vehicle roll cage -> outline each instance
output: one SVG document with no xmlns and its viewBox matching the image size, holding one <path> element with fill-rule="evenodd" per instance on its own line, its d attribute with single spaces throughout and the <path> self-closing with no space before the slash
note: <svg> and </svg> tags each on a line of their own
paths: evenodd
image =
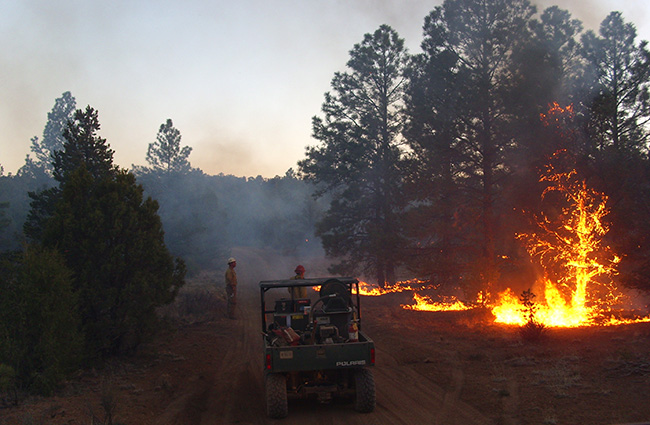
<svg viewBox="0 0 650 425">
<path fill-rule="evenodd" d="M 275 313 L 275 310 L 267 310 L 265 300 L 265 296 L 266 292 L 272 289 L 298 287 L 321 287 L 325 284 L 331 282 L 338 282 L 346 286 L 351 300 L 356 296 L 355 308 L 356 306 L 359 330 L 361 328 L 360 315 L 360 305 L 359 282 L 356 278 L 350 277 L 329 277 L 327 278 L 291 279 L 262 281 L 258 284 L 260 288 L 261 306 L 262 333 L 267 333 L 267 326 L 266 315 Z M 290 297 L 293 301 L 293 292 Z"/>
</svg>

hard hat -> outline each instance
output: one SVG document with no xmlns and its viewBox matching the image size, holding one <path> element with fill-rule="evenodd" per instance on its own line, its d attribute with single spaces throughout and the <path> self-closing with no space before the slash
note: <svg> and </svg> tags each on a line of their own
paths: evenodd
<svg viewBox="0 0 650 425">
<path fill-rule="evenodd" d="M 305 268 L 301 265 L 298 265 L 295 270 L 295 272 L 301 274 L 305 272 Z"/>
<path fill-rule="evenodd" d="M 236 259 L 233 257 L 232 257 L 228 259 L 227 263 L 230 264 L 236 262 Z"/>
</svg>

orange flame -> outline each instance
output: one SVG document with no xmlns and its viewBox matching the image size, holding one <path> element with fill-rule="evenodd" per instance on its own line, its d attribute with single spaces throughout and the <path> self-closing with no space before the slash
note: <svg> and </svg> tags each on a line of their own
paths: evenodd
<svg viewBox="0 0 650 425">
<path fill-rule="evenodd" d="M 411 310 L 426 311 L 459 311 L 472 309 L 474 307 L 466 304 L 454 297 L 442 297 L 442 301 L 438 302 L 434 302 L 431 298 L 425 295 L 421 296 L 414 292 L 413 297 L 416 304 L 410 305 L 401 305 L 402 308 Z"/>
<path fill-rule="evenodd" d="M 615 287 L 612 279 L 617 273 L 617 265 L 621 260 L 607 246 L 603 246 L 602 239 L 609 229 L 602 219 L 610 212 L 606 207 L 607 196 L 587 187 L 585 181 L 578 179 L 575 169 L 565 173 L 555 171 L 553 165 L 549 165 L 540 180 L 550 183 L 543 193 L 542 198 L 555 191 L 566 204 L 555 221 L 544 215 L 537 219 L 538 232 L 517 235 L 518 239 L 524 240 L 529 254 L 544 267 L 545 276 L 542 281 L 544 301 L 536 305 L 535 320 L 545 326 L 558 327 L 573 327 L 597 324 L 608 324 L 629 323 L 630 320 L 615 319 L 610 309 L 624 297 Z M 500 294 L 492 310 L 496 322 L 521 325 L 526 323 L 523 303 L 509 289 Z"/>
<path fill-rule="evenodd" d="M 359 294 L 366 296 L 379 296 L 390 293 L 397 293 L 407 291 L 418 291 L 428 289 L 432 289 L 436 287 L 435 285 L 427 284 L 427 281 L 416 279 L 411 279 L 409 280 L 399 281 L 392 285 L 386 284 L 382 287 L 375 286 L 363 281 L 359 281 Z"/>
</svg>

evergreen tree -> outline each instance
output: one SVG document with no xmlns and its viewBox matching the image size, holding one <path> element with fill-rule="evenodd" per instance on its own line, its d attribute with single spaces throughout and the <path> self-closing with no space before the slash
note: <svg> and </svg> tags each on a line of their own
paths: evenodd
<svg viewBox="0 0 650 425">
<path fill-rule="evenodd" d="M 63 136 L 65 140 L 62 150 L 55 151 L 53 157 L 53 176 L 57 182 L 64 183 L 68 178 L 70 173 L 76 171 L 79 167 L 84 166 L 94 179 L 100 180 L 115 173 L 117 169 L 113 164 L 113 152 L 104 138 L 99 137 L 97 133 L 100 129 L 100 125 L 97 111 L 88 105 L 85 111 L 77 110 L 74 115 L 74 120 L 70 122 L 63 132 Z"/>
<path fill-rule="evenodd" d="M 55 99 L 55 104 L 47 116 L 47 122 L 45 126 L 41 141 L 36 136 L 31 139 L 31 150 L 35 156 L 35 161 L 27 155 L 26 163 L 19 172 L 36 174 L 40 171 L 50 176 L 53 170 L 52 160 L 54 152 L 61 150 L 65 141 L 63 134 L 69 120 L 73 119 L 76 108 L 76 101 L 69 91 L 63 93 L 62 97 Z"/>
<path fill-rule="evenodd" d="M 403 205 L 402 193 L 401 152 L 399 147 L 402 118 L 401 114 L 404 80 L 403 73 L 407 58 L 403 41 L 393 29 L 383 24 L 372 34 L 366 34 L 362 42 L 353 46 L 347 66 L 350 72 L 336 73 L 331 83 L 333 92 L 326 93 L 322 108 L 325 118 L 313 117 L 313 135 L 321 144 L 307 149 L 306 158 L 299 163 L 302 176 L 318 185 L 318 196 L 329 192 L 332 196 L 330 208 L 316 228 L 328 255 L 344 258 L 337 271 L 349 273 L 360 267 L 364 273 L 373 274 L 379 284 L 395 281 L 395 268 L 399 263 L 399 254 L 402 243 L 398 214 Z"/>
<path fill-rule="evenodd" d="M 64 259 L 54 249 L 44 249 L 35 245 L 28 247 L 24 253 L 4 255 L 0 263 L 0 365 L 4 364 L 15 373 L 15 385 L 18 389 L 47 394 L 51 393 L 65 376 L 76 369 L 78 364 L 82 338 L 80 332 L 80 320 L 77 307 L 77 299 L 72 287 L 71 271 L 64 265 Z"/>
<path fill-rule="evenodd" d="M 407 214 L 406 231 L 412 241 L 408 263 L 417 274 L 447 286 L 458 281 L 459 266 L 464 252 L 461 227 L 451 224 L 462 200 L 459 196 L 459 176 L 464 155 L 460 136 L 463 125 L 458 114 L 463 101 L 458 95 L 458 56 L 445 47 L 445 29 L 439 27 L 438 16 L 442 11 L 439 7 L 425 18 L 424 31 L 428 35 L 422 43 L 423 53 L 413 57 L 407 70 L 408 80 L 406 92 L 406 123 L 404 134 L 410 150 L 408 195 L 413 201 Z"/>
<path fill-rule="evenodd" d="M 53 215 L 55 205 L 60 196 L 61 185 L 67 180 L 68 174 L 82 165 L 97 179 L 111 174 L 117 169 L 112 164 L 113 152 L 106 143 L 105 139 L 100 138 L 97 134 L 100 128 L 97 111 L 88 106 L 85 111 L 77 110 L 74 114 L 74 120 L 70 120 L 62 135 L 65 140 L 62 150 L 54 151 L 52 155 L 53 177 L 59 185 L 36 192 L 29 192 L 29 196 L 32 200 L 30 204 L 31 208 L 27 216 L 23 229 L 27 238 L 36 241 L 42 240 L 45 222 Z"/>
<path fill-rule="evenodd" d="M 497 239 L 499 224 L 497 207 L 505 207 L 502 197 L 502 186 L 509 170 L 506 160 L 506 153 L 514 147 L 515 140 L 511 130 L 512 115 L 508 110 L 507 102 L 512 81 L 510 65 L 514 48 L 521 39 L 527 38 L 527 26 L 536 9 L 526 0 L 499 0 L 491 2 L 480 0 L 446 0 L 443 5 L 432 12 L 425 37 L 438 40 L 439 48 L 446 50 L 457 57 L 458 65 L 456 71 L 458 75 L 457 94 L 462 103 L 457 110 L 458 120 L 464 124 L 456 139 L 463 144 L 462 151 L 465 157 L 460 164 L 461 185 L 465 202 L 458 215 L 461 223 L 476 223 L 475 231 L 466 230 L 466 234 L 470 239 L 470 246 L 476 246 L 472 263 L 476 275 L 472 280 L 491 294 L 491 288 L 498 278 L 497 259 Z"/>
<path fill-rule="evenodd" d="M 582 38 L 583 54 L 590 67 L 593 78 L 591 86 L 591 98 L 588 104 L 590 114 L 589 127 L 589 135 L 596 150 L 603 151 L 610 147 L 613 152 L 625 156 L 647 151 L 648 134 L 645 128 L 650 119 L 650 52 L 647 47 L 647 41 L 643 41 L 636 45 L 636 30 L 633 24 L 624 22 L 620 12 L 612 12 L 601 24 L 598 37 L 593 31 L 588 31 Z"/>
<path fill-rule="evenodd" d="M 192 148 L 188 146 L 181 148 L 181 134 L 179 130 L 174 127 L 171 119 L 167 119 L 166 123 L 161 125 L 156 138 L 156 142 L 149 144 L 146 159 L 153 171 L 160 172 L 165 172 L 186 173 L 191 170 L 191 166 L 188 160 Z"/>
<path fill-rule="evenodd" d="M 172 257 L 165 246 L 161 221 L 157 214 L 158 204 L 149 198 L 143 201 L 143 188 L 136 183 L 133 175 L 114 166 L 112 160 L 113 152 L 104 139 L 96 135 L 100 127 L 97 112 L 89 106 L 85 111 L 79 110 L 64 132 L 65 142 L 63 150 L 55 153 L 53 175 L 60 185 L 48 193 L 46 198 L 35 199 L 31 215 L 41 217 L 39 238 L 44 246 L 58 249 L 64 256 L 67 264 L 74 273 L 74 289 L 78 293 L 80 310 L 89 356 L 101 357 L 133 349 L 152 328 L 155 318 L 155 307 L 172 301 L 183 282 L 185 270 L 183 262 Z"/>
</svg>

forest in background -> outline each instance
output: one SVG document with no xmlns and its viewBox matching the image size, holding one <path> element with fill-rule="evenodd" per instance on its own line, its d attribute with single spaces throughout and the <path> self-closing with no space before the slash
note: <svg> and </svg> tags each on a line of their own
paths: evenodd
<svg viewBox="0 0 650 425">
<path fill-rule="evenodd" d="M 650 52 L 645 41 L 637 41 L 635 27 L 615 11 L 605 18 L 598 32 L 588 31 L 566 11 L 554 6 L 539 12 L 526 0 L 447 0 L 424 18 L 422 51 L 411 54 L 394 29 L 384 24 L 352 47 L 345 71 L 335 73 L 320 114 L 313 118 L 313 144 L 294 170 L 274 178 L 208 175 L 190 165 L 191 146 L 184 146 L 171 118 L 161 125 L 145 156 L 147 165 L 121 169 L 113 164 L 109 143 L 99 137 L 99 114 L 89 106 L 81 111 L 69 91 L 56 100 L 41 137 L 34 137 L 25 164 L 16 174 L 0 175 L 0 249 L 7 254 L 1 290 L 44 290 L 25 269 L 38 269 L 31 262 L 45 261 L 62 284 L 46 291 L 65 290 L 74 311 L 77 297 L 89 296 L 86 279 L 112 295 L 133 292 L 153 275 L 133 275 L 137 261 L 124 265 L 124 250 L 135 248 L 145 264 L 147 248 L 137 243 L 138 219 L 148 230 L 147 239 L 159 252 L 172 298 L 185 274 L 220 268 L 234 246 L 262 247 L 293 255 L 304 252 L 317 255 L 322 251 L 335 263 L 330 272 L 363 276 L 380 285 L 413 276 L 447 289 L 461 289 L 470 300 L 481 290 L 495 290 L 506 281 L 520 281 L 529 288 L 538 272 L 516 234 L 535 232 L 534 216 L 562 216 L 563 198 L 541 196 L 550 184 L 539 179 L 550 164 L 561 173 L 574 172 L 589 187 L 608 196 L 610 230 L 603 242 L 621 257 L 619 280 L 630 287 L 650 289 L 650 165 L 647 124 L 650 117 Z M 92 359 L 118 354 L 139 341 L 140 331 L 151 326 L 152 316 L 141 317 L 108 305 L 89 312 L 80 302 L 79 318 L 62 315 L 56 325 L 65 328 L 79 321 L 79 335 Z M 20 360 L 27 345 L 18 336 L 20 331 L 9 314 L 0 317 L 0 332 L 17 345 L 0 345 L 0 364 L 8 365 L 24 387 L 34 385 L 33 371 L 43 369 L 47 349 L 30 365 Z M 88 340 L 89 331 L 108 327 L 112 320 L 121 320 L 121 334 Z M 87 238 L 76 226 L 91 230 L 94 216 L 101 218 L 106 231 Z M 91 266 L 116 272 L 109 280 L 94 279 Z M 151 307 L 171 301 L 156 292 L 150 300 Z M 59 376 L 59 370 L 40 385 L 47 389 Z M 86 204 L 73 194 L 87 194 Z M 76 249 L 83 250 L 81 258 L 70 254 Z M 102 247 L 105 258 L 90 247 Z M 52 347 L 64 343 L 54 338 Z"/>
</svg>

